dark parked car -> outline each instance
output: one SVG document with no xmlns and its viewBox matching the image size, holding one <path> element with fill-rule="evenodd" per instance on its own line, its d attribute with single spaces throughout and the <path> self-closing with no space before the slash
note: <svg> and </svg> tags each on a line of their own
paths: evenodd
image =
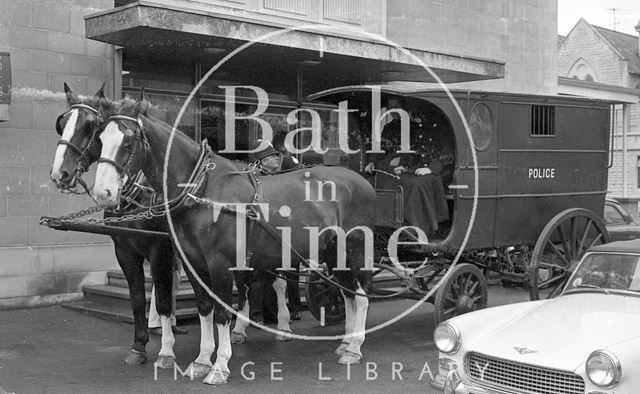
<svg viewBox="0 0 640 394">
<path fill-rule="evenodd" d="M 640 227 L 630 214 L 624 209 L 620 203 L 612 199 L 606 199 L 604 210 L 604 220 L 610 236 L 610 241 L 628 240 L 633 239 L 640 238 Z"/>
</svg>

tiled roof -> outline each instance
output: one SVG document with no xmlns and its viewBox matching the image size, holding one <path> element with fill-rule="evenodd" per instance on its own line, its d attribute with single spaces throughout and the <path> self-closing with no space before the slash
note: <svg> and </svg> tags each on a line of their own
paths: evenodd
<svg viewBox="0 0 640 394">
<path fill-rule="evenodd" d="M 639 40 L 638 36 L 631 35 L 592 25 L 594 29 L 604 37 L 624 58 L 628 60 L 628 68 L 630 73 L 639 74 L 640 76 L 640 69 Z"/>
</svg>

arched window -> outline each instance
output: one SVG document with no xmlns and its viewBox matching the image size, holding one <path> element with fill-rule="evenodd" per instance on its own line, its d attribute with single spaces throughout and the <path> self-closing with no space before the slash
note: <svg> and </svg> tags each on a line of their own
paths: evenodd
<svg viewBox="0 0 640 394">
<path fill-rule="evenodd" d="M 575 78 L 591 82 L 597 82 L 597 79 L 595 71 L 591 65 L 583 58 L 579 58 L 573 65 L 568 72 L 567 76 L 571 78 Z"/>
</svg>

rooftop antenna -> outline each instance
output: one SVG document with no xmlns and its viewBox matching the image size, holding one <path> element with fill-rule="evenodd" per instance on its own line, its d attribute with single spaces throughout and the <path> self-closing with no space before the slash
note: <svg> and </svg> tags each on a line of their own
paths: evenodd
<svg viewBox="0 0 640 394">
<path fill-rule="evenodd" d="M 618 9 L 614 7 L 615 8 L 608 8 L 608 10 L 612 12 L 613 22 L 613 30 L 616 31 L 617 31 L 617 26 L 618 24 L 616 16 L 617 16 L 616 12 L 620 10 Z"/>
<path fill-rule="evenodd" d="M 621 24 L 625 23 L 625 18 L 628 22 L 630 10 L 618 7 L 613 7 L 615 8 L 608 8 L 609 11 L 611 11 L 613 20 L 613 30 L 617 32 L 617 26 Z M 618 20 L 618 19 L 622 19 L 623 20 Z M 622 16 L 622 18 L 618 17 Z"/>
</svg>

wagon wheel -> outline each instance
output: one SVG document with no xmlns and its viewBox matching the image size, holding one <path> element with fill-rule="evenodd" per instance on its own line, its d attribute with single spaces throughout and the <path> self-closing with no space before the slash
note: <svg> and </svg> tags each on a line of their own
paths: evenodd
<svg viewBox="0 0 640 394">
<path fill-rule="evenodd" d="M 441 285 L 436 294 L 434 305 L 434 316 L 435 324 L 458 315 L 485 308 L 487 304 L 488 292 L 486 279 L 479 268 L 474 265 L 466 263 L 462 263 L 451 268 L 452 271 L 448 277 L 446 282 Z"/>
<path fill-rule="evenodd" d="M 532 254 L 529 272 L 530 288 L 530 300 L 537 300 L 541 298 L 552 298 L 558 295 L 571 274 L 575 266 L 590 247 L 609 242 L 609 236 L 605 226 L 601 219 L 591 211 L 578 208 L 573 208 L 564 211 L 555 216 L 545 227 L 539 237 Z"/>
<path fill-rule="evenodd" d="M 309 278 L 306 287 L 306 301 L 310 312 L 317 320 L 321 321 L 321 308 L 324 307 L 325 324 L 335 324 L 344 321 L 345 317 L 345 307 L 343 297 L 339 289 L 323 280 L 319 273 L 313 272 Z"/>
</svg>

